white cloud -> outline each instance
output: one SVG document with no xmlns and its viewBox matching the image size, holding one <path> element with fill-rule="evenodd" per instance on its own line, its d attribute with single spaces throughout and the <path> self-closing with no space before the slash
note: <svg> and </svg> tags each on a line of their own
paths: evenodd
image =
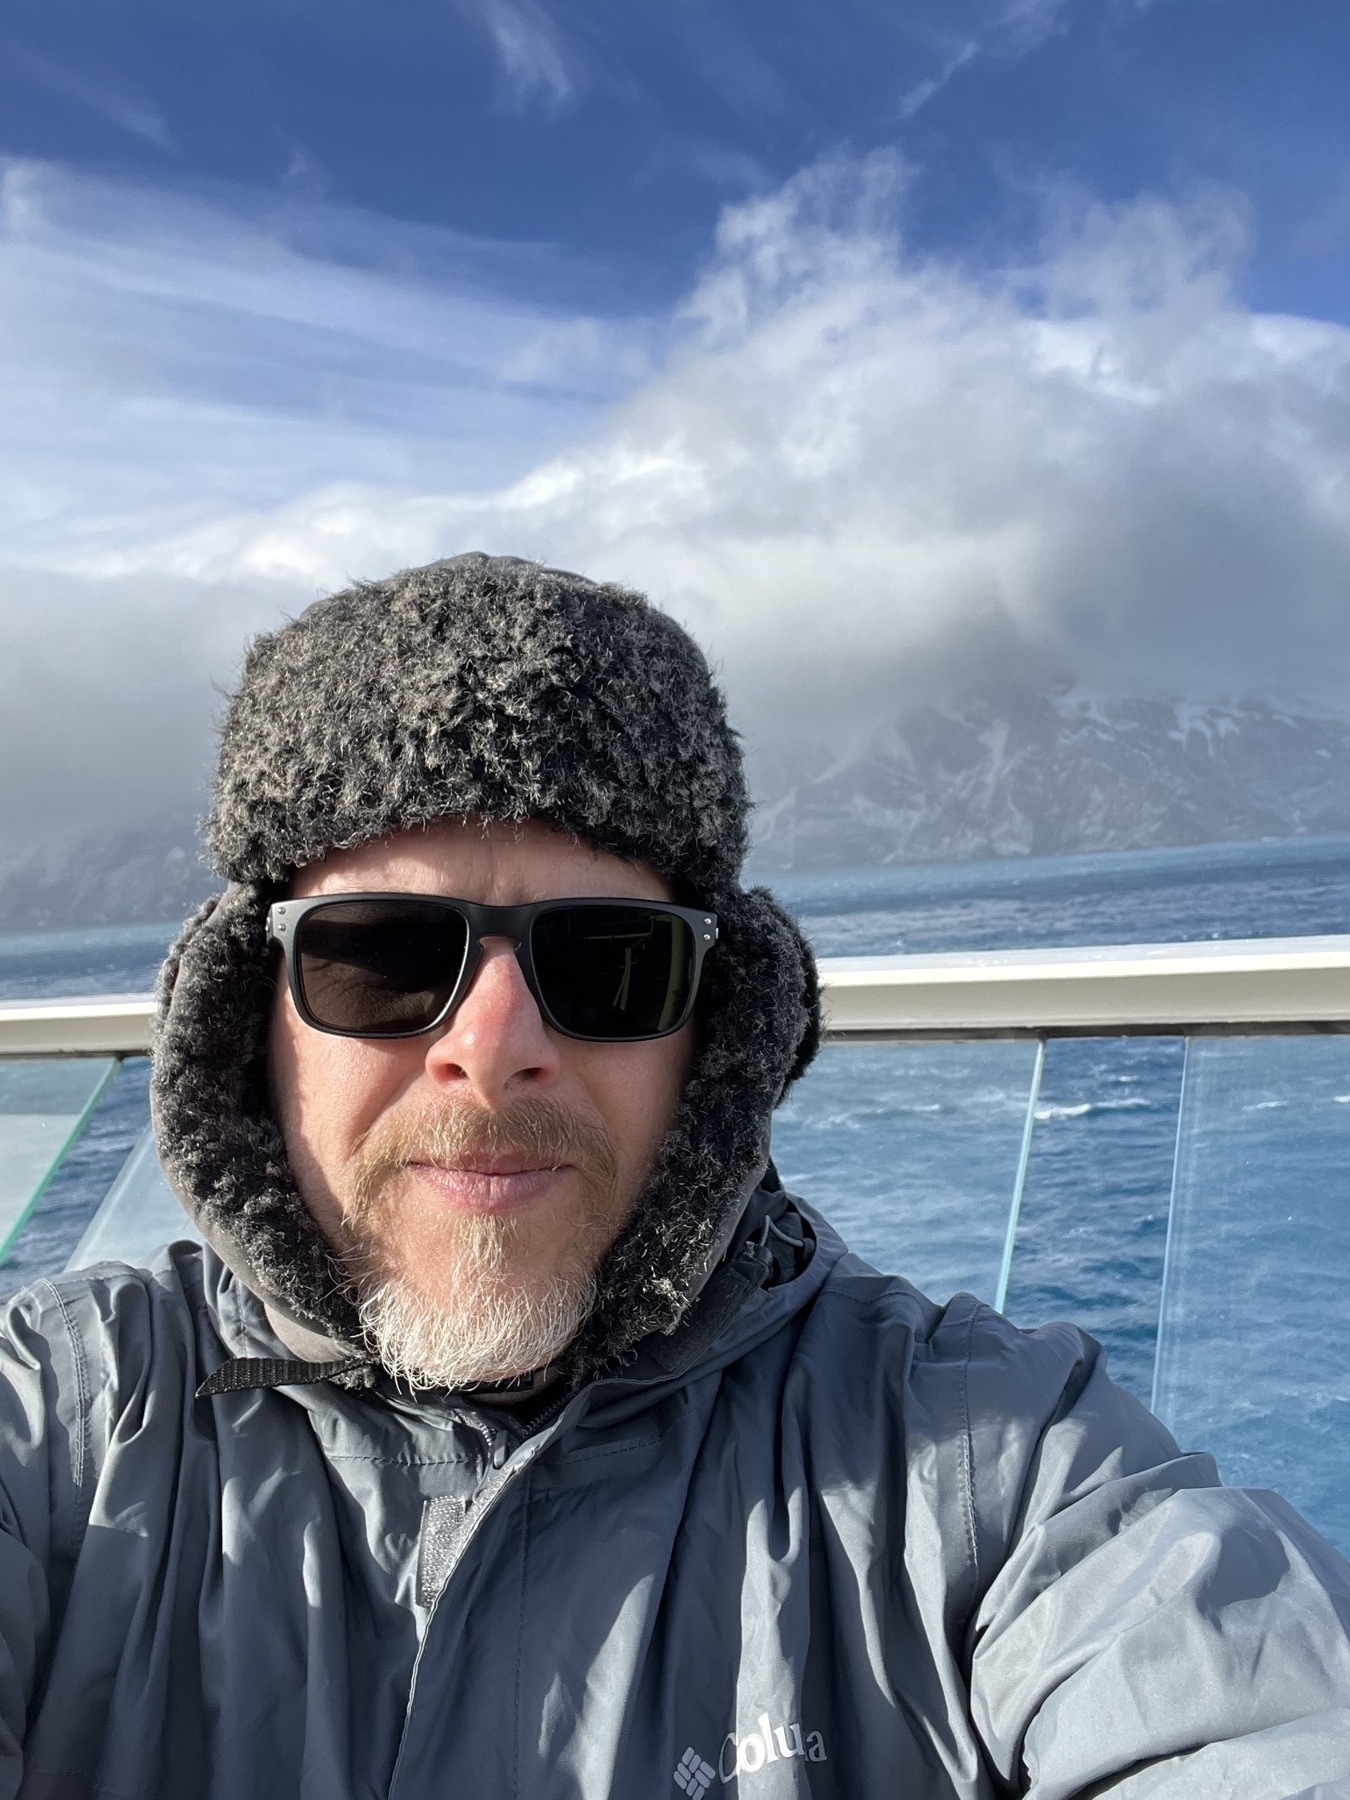
<svg viewBox="0 0 1350 1800">
<path fill-rule="evenodd" d="M 737 716 L 755 734 L 857 731 L 907 696 L 1022 671 L 1066 671 L 1104 692 L 1160 690 L 1194 696 L 1277 687 L 1333 695 L 1346 679 L 1350 551 L 1350 333 L 1337 326 L 1249 310 L 1232 285 L 1246 230 L 1241 206 L 1220 195 L 1111 208 L 1065 196 L 1037 257 L 1016 268 L 977 271 L 908 250 L 893 224 L 903 172 L 884 159 L 815 167 L 770 196 L 727 210 L 706 269 L 677 322 L 677 349 L 569 446 L 497 485 L 427 479 L 394 458 L 373 478 L 370 431 L 339 438 L 328 466 L 292 422 L 250 398 L 228 414 L 269 472 L 249 489 L 228 430 L 194 445 L 179 431 L 155 468 L 162 519 L 113 506 L 112 437 L 87 446 L 70 414 L 50 441 L 87 464 L 105 516 L 76 497 L 26 528 L 31 560 L 76 585 L 64 619 L 103 596 L 123 630 L 118 676 L 132 705 L 139 644 L 151 669 L 138 694 L 183 693 L 208 665 L 227 677 L 245 630 L 327 587 L 472 547 L 528 554 L 640 586 L 692 626 L 720 661 Z M 340 271 L 283 258 L 264 291 L 306 322 L 404 291 L 381 276 L 369 292 Z M 401 406 L 404 376 L 434 350 L 435 301 L 403 297 L 378 345 L 397 335 L 407 362 L 377 363 L 373 411 Z M 560 317 L 530 338 L 530 378 L 604 358 L 604 330 Z M 169 376 L 101 364 L 99 405 L 172 416 L 186 401 Z M 499 325 L 494 370 L 525 353 Z M 233 278 L 250 292 L 247 259 Z"/>
<path fill-rule="evenodd" d="M 1118 692 L 1143 687 L 1201 692 L 1281 683 L 1323 688 L 1343 680 L 1350 573 L 1350 333 L 1337 326 L 1248 311 L 1229 279 L 1244 238 L 1240 208 L 1215 195 L 1184 209 L 1161 202 L 1067 208 L 1036 265 L 980 275 L 907 252 L 885 220 L 894 167 L 879 162 L 812 169 L 777 194 L 727 212 L 710 265 L 686 307 L 687 338 L 664 371 L 615 407 L 604 433 L 494 492 L 393 493 L 335 484 L 276 509 L 228 518 L 86 566 L 124 573 L 145 566 L 199 581 L 287 580 L 311 589 L 474 545 L 530 553 L 642 585 L 695 627 L 723 661 L 738 707 L 759 726 L 770 703 L 789 703 L 788 717 L 859 718 L 923 682 L 1020 658 Z"/>
</svg>

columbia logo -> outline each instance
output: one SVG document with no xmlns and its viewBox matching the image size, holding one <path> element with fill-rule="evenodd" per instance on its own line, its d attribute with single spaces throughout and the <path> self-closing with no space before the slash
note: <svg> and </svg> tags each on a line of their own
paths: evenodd
<svg viewBox="0 0 1350 1800">
<path fill-rule="evenodd" d="M 717 1773 L 712 1766 L 702 1759 L 693 1747 L 688 1747 L 682 1757 L 673 1777 L 677 1786 L 693 1800 L 703 1800 Z"/>
</svg>

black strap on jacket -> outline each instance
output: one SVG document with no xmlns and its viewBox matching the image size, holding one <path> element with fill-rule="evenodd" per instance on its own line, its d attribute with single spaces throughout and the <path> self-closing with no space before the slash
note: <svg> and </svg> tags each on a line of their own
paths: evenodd
<svg viewBox="0 0 1350 1800">
<path fill-rule="evenodd" d="M 370 1364 L 359 1358 L 346 1358 L 336 1361 L 319 1363 L 279 1358 L 232 1358 L 221 1364 L 196 1390 L 196 1398 L 201 1399 L 243 1391 L 295 1385 L 306 1385 L 328 1380 L 341 1374 L 370 1368 Z"/>
<path fill-rule="evenodd" d="M 233 1358 L 227 1360 L 196 1389 L 196 1398 L 203 1399 L 231 1393 L 293 1385 L 307 1385 L 361 1372 L 366 1379 L 360 1385 L 366 1385 L 373 1376 L 375 1365 L 363 1358 L 349 1358 L 322 1363 L 276 1358 Z M 549 1384 L 554 1372 L 551 1365 L 502 1382 L 478 1384 L 458 1390 L 471 1400 L 487 1402 L 500 1395 L 526 1395 Z"/>
</svg>

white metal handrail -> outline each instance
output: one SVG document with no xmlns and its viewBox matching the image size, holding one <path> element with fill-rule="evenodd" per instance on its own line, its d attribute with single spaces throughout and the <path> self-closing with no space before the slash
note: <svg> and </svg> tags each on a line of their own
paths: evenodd
<svg viewBox="0 0 1350 1800">
<path fill-rule="evenodd" d="M 829 1034 L 840 1039 L 982 1035 L 1297 1029 L 1350 1027 L 1350 935 L 1296 938 L 827 959 L 821 964 Z"/>
<path fill-rule="evenodd" d="M 993 1035 L 1296 1029 L 1350 1029 L 1350 935 L 1174 944 L 1108 946 L 822 959 L 820 966 L 829 1036 L 838 1041 Z M 0 1057 L 146 1054 L 155 1004 L 150 995 L 69 998 L 0 1004 Z"/>
<path fill-rule="evenodd" d="M 142 1055 L 149 1051 L 155 1004 L 152 994 L 68 998 L 0 1004 L 0 1057 Z"/>
</svg>

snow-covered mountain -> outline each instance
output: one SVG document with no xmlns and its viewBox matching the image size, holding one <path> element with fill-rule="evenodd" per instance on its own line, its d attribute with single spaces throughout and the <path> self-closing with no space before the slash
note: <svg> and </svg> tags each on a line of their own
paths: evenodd
<svg viewBox="0 0 1350 1800">
<path fill-rule="evenodd" d="M 171 921 L 185 917 L 204 897 L 221 886 L 200 859 L 191 818 L 173 818 L 153 826 L 59 840 L 0 858 L 0 931 L 15 932 L 71 927 Z"/>
<path fill-rule="evenodd" d="M 1350 720 L 1305 707 L 1282 707 L 1257 699 L 1224 706 L 1044 695 L 995 702 L 987 699 L 911 711 L 845 757 L 814 749 L 754 759 L 757 802 L 752 866 L 758 873 L 1142 847 L 1350 831 Z M 0 856 L 0 932 L 179 919 L 218 884 L 200 860 L 190 819 L 181 818 L 150 827 L 79 838 Z"/>
<path fill-rule="evenodd" d="M 1030 696 L 999 704 L 986 700 L 921 709 L 876 732 L 860 750 L 832 760 L 819 750 L 759 759 L 753 866 L 764 872 L 1132 848 L 1350 831 L 1350 719 L 1302 708 L 1288 709 L 1256 698 L 1225 706 L 1135 699 L 1094 700 L 1068 694 Z"/>
</svg>

